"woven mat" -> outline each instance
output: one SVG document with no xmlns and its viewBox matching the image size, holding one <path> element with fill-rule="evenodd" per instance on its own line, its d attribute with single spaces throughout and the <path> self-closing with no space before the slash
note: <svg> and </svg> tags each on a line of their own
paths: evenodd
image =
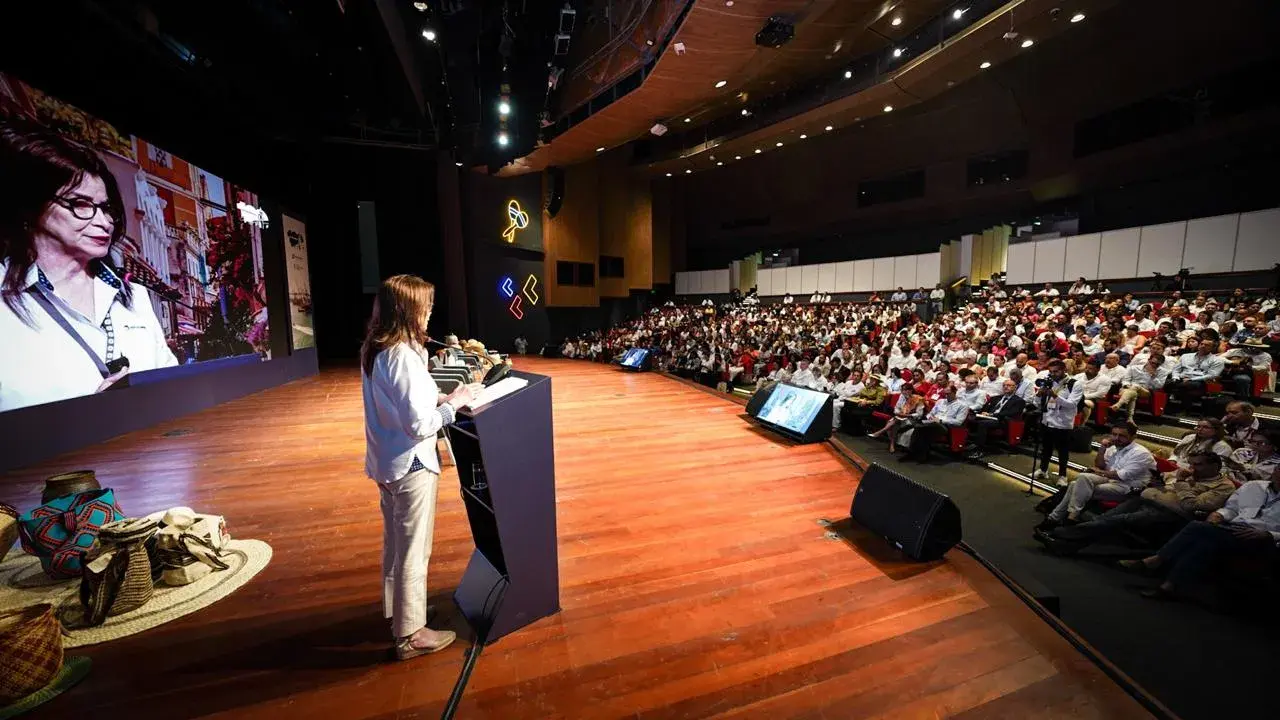
<svg viewBox="0 0 1280 720">
<path fill-rule="evenodd" d="M 140 608 L 125 614 L 108 617 L 103 625 L 91 628 L 64 630 L 64 648 L 73 648 L 113 640 L 147 630 L 205 608 L 240 588 L 267 566 L 272 556 L 272 549 L 267 543 L 256 540 L 231 540 L 224 551 L 223 560 L 230 566 L 227 570 L 215 571 L 191 584 L 177 587 L 157 583 L 153 598 Z M 42 571 L 38 559 L 15 548 L 0 566 L 0 612 L 46 602 L 54 605 L 67 626 L 74 627 L 81 614 L 78 595 L 80 580 L 51 581 Z"/>
</svg>

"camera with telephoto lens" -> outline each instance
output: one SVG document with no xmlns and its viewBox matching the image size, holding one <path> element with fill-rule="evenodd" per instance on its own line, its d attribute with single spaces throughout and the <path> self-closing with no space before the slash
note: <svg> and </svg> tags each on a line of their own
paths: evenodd
<svg viewBox="0 0 1280 720">
<path fill-rule="evenodd" d="M 1045 389 L 1053 387 L 1053 379 L 1049 377 L 1043 377 L 1041 378 L 1037 378 L 1034 382 L 1034 386 L 1038 389 Z"/>
</svg>

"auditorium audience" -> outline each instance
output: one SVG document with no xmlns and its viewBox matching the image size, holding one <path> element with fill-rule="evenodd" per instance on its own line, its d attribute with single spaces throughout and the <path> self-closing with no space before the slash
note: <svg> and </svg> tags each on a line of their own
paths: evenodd
<svg viewBox="0 0 1280 720">
<path fill-rule="evenodd" d="M 1069 483 L 1058 504 L 1048 515 L 1040 527 L 1046 531 L 1063 524 L 1076 524 L 1086 505 L 1091 499 L 1121 501 L 1145 487 L 1151 479 L 1156 465 L 1152 453 L 1144 446 L 1133 441 L 1134 429 L 1128 425 L 1116 425 L 1111 430 L 1110 435 L 1102 440 L 1094 459 L 1093 468 L 1088 472 L 1080 473 Z"/>
<path fill-rule="evenodd" d="M 889 452 L 895 452 L 898 433 L 902 430 L 911 428 L 924 416 L 926 408 L 923 395 L 917 394 L 911 384 L 906 384 L 903 388 L 894 406 L 892 416 L 888 418 L 881 429 L 868 434 L 869 437 L 878 437 L 882 435 L 887 435 L 889 442 Z"/>
</svg>

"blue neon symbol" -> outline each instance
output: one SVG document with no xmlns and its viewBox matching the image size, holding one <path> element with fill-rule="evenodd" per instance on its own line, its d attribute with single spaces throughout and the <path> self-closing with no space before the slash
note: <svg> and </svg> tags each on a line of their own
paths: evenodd
<svg viewBox="0 0 1280 720">
<path fill-rule="evenodd" d="M 512 278 L 506 275 L 502 280 L 500 286 L 500 290 L 506 297 L 510 298 L 514 296 L 514 284 Z"/>
</svg>

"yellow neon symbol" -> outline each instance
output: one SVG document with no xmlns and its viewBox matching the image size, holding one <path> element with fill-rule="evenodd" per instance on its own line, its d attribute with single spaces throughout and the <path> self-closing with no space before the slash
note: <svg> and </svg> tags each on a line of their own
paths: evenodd
<svg viewBox="0 0 1280 720">
<path fill-rule="evenodd" d="M 515 238 L 516 231 L 521 230 L 527 227 L 529 222 L 529 217 L 527 213 L 522 210 L 517 200 L 513 199 L 508 202 L 507 211 L 510 223 L 508 227 L 503 231 L 502 236 L 508 243 L 513 243 Z"/>
<path fill-rule="evenodd" d="M 534 275 L 529 275 L 524 286 L 523 291 L 524 295 L 528 298 L 531 304 L 537 304 L 539 297 L 535 290 L 537 282 L 537 280 Z"/>
</svg>

